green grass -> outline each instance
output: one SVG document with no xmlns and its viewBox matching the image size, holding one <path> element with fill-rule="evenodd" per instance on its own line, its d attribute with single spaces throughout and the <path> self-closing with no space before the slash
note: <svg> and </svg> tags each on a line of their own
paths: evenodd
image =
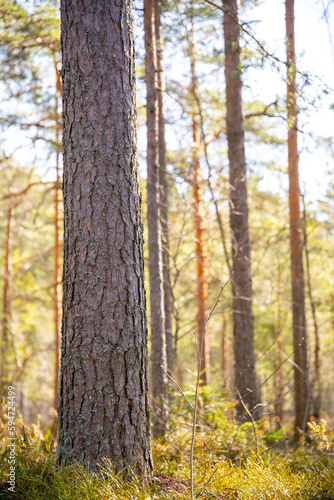
<svg viewBox="0 0 334 500">
<path fill-rule="evenodd" d="M 239 427 L 228 418 L 231 413 L 231 405 L 202 399 L 196 438 L 194 478 L 197 498 L 205 499 L 272 500 L 290 499 L 297 500 L 317 500 L 334 497 L 333 432 L 325 428 L 325 423 L 313 425 L 310 444 L 302 439 L 299 448 L 294 452 L 287 448 L 287 443 L 279 443 L 289 432 L 289 428 L 273 430 L 266 421 L 256 423 L 255 434 L 252 424 L 246 423 Z M 171 422 L 171 431 L 165 440 L 153 442 L 154 476 L 150 484 L 143 486 L 136 480 L 124 484 L 112 471 L 112 466 L 106 459 L 101 476 L 87 472 L 79 464 L 55 469 L 55 445 L 51 432 L 43 434 L 38 426 L 26 427 L 21 422 L 17 422 L 16 492 L 10 496 L 6 485 L 8 468 L 8 449 L 3 446 L 0 458 L 0 499 L 54 500 L 127 499 L 135 500 L 172 499 L 190 499 L 189 476 L 189 453 L 191 437 L 191 416 L 184 404 L 179 402 Z M 5 434 L 6 423 L 4 418 L 0 430 L 2 440 Z"/>
</svg>

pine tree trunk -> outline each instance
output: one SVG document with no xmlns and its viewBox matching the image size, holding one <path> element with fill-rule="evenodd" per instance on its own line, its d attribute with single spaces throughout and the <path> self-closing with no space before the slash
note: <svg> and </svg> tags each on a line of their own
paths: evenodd
<svg viewBox="0 0 334 500">
<path fill-rule="evenodd" d="M 99 471 L 98 466 L 104 457 L 110 459 L 116 471 L 124 478 L 132 477 L 130 469 L 144 480 L 150 476 L 152 465 L 150 442 L 147 336 L 145 306 L 143 242 L 137 157 L 134 59 L 131 2 L 122 0 L 116 3 L 103 0 L 93 0 L 88 4 L 82 0 L 61 3 L 63 79 L 64 209 L 64 246 L 62 352 L 60 384 L 58 466 L 76 461 L 93 471 Z"/>
<path fill-rule="evenodd" d="M 282 345 L 282 327 L 283 329 L 281 314 L 282 310 L 281 309 L 282 294 L 281 285 L 281 270 L 280 265 L 278 262 L 277 271 L 277 319 L 276 323 L 277 345 L 278 350 L 277 355 L 277 371 L 275 374 L 275 389 L 276 387 L 275 396 L 275 415 L 279 420 L 277 427 L 280 428 L 283 420 L 284 399 L 283 394 L 284 390 L 283 379 L 283 369 L 282 362 L 283 364 Z"/>
<path fill-rule="evenodd" d="M 316 311 L 316 304 L 313 297 L 310 263 L 307 228 L 307 215 L 304 197 L 302 195 L 303 207 L 303 244 L 305 252 L 306 268 L 307 286 L 308 296 L 311 308 L 312 314 L 314 333 L 314 381 L 312 385 L 313 392 L 312 396 L 313 402 L 313 417 L 318 420 L 320 419 L 321 405 L 321 383 L 320 360 L 320 341 L 319 330 Z"/>
<path fill-rule="evenodd" d="M 240 71 L 240 49 L 238 29 L 238 7 L 237 0 L 223 0 L 224 15 L 225 64 L 227 123 L 228 155 L 229 159 L 230 205 L 230 223 L 232 243 L 232 252 L 233 274 L 232 279 L 233 301 L 233 320 L 235 363 L 235 386 L 243 399 L 255 416 L 259 417 L 259 408 L 253 411 L 260 399 L 259 391 L 254 390 L 257 388 L 255 369 L 254 340 L 252 302 L 251 254 L 248 219 L 247 184 L 244 136 L 244 119 L 242 109 L 242 85 Z M 240 402 L 237 406 L 237 414 L 239 419 L 244 411 L 243 407 Z"/>
<path fill-rule="evenodd" d="M 198 344 L 199 350 L 203 342 L 202 356 L 200 362 L 200 366 L 201 378 L 200 383 L 204 386 L 210 383 L 210 345 L 208 331 L 203 337 L 207 312 L 207 306 L 208 286 L 206 278 L 206 262 L 204 244 L 204 240 L 203 221 L 201 213 L 200 170 L 200 163 L 199 150 L 201 141 L 199 125 L 198 92 L 198 83 L 195 64 L 196 57 L 193 39 L 193 34 L 194 28 L 192 23 L 191 28 L 188 32 L 191 69 L 191 89 L 194 105 L 192 113 L 192 137 L 193 141 L 191 163 L 192 161 L 192 172 L 193 194 L 195 235 L 197 274 L 197 308 Z"/>
<path fill-rule="evenodd" d="M 60 304 L 61 300 L 60 295 L 60 250 L 59 227 L 61 191 L 60 180 L 60 167 L 59 163 L 60 155 L 60 132 L 61 122 L 58 111 L 58 104 L 61 97 L 61 81 L 56 62 L 55 60 L 56 82 L 56 97 L 55 101 L 56 129 L 56 179 L 54 205 L 54 239 L 55 243 L 54 256 L 54 296 L 53 300 L 54 304 L 54 322 L 55 348 L 55 370 L 54 393 L 54 408 L 57 409 L 59 400 L 59 381 L 60 359 L 60 330 L 59 326 L 60 322 Z"/>
<path fill-rule="evenodd" d="M 208 287 L 206 279 L 206 263 L 204 245 L 203 222 L 201 212 L 200 173 L 200 166 L 198 152 L 200 139 L 198 125 L 193 117 L 192 126 L 193 130 L 192 166 L 193 182 L 194 217 L 195 227 L 196 258 L 197 268 L 197 314 L 198 336 L 198 346 L 203 342 L 203 347 L 200 370 L 201 372 L 201 385 L 205 386 L 210 383 L 210 361 L 209 340 L 208 333 L 203 337 L 204 330 L 207 312 L 206 307 L 207 303 Z"/>
<path fill-rule="evenodd" d="M 8 370 L 9 364 L 8 358 L 9 354 L 10 332 L 10 286 L 9 282 L 10 276 L 10 268 L 11 232 L 13 204 L 11 195 L 8 199 L 8 204 L 6 226 L 6 234 L 4 258 L 3 281 L 2 312 L 1 348 L 0 357 L 1 355 L 0 388 L 0 398 L 5 395 L 7 389 L 6 386 L 9 376 Z"/>
<path fill-rule="evenodd" d="M 223 311 L 222 320 L 222 329 L 221 346 L 222 368 L 223 387 L 225 388 L 227 393 L 229 389 L 228 384 L 228 354 L 227 331 L 227 316 L 226 311 Z"/>
<path fill-rule="evenodd" d="M 153 414 L 153 436 L 163 436 L 167 430 L 168 422 L 168 398 L 166 370 L 167 364 L 164 300 L 163 276 L 162 239 L 160 208 L 160 191 L 158 153 L 158 114 L 157 81 L 156 75 L 157 71 L 154 15 L 153 0 L 144 0 L 145 61 L 146 65 L 147 111 L 147 210 L 148 232 L 149 262 L 151 318 L 151 369 Z"/>
<path fill-rule="evenodd" d="M 294 355 L 295 366 L 294 370 L 295 382 L 295 429 L 305 430 L 309 418 L 310 402 L 308 375 L 306 318 L 305 313 L 305 294 L 302 255 L 302 232 L 300 212 L 300 197 L 298 163 L 297 126 L 297 107 L 295 53 L 294 20 L 294 0 L 285 0 L 286 20 L 287 60 L 287 113 L 289 130 L 288 131 L 288 154 L 289 188 L 290 232 L 292 295 L 293 331 Z"/>
<path fill-rule="evenodd" d="M 167 358 L 167 364 L 168 372 L 172 374 L 175 356 L 173 345 L 172 326 L 172 299 L 170 279 L 169 246 L 168 206 L 168 192 L 169 188 L 168 183 L 165 132 L 165 118 L 164 95 L 166 87 L 163 66 L 163 38 L 161 20 L 161 0 L 156 0 L 154 4 L 155 35 L 156 43 L 157 67 L 157 89 L 158 111 L 158 147 L 159 169 L 160 197 L 160 215 L 162 235 L 163 276 L 165 323 Z"/>
</svg>

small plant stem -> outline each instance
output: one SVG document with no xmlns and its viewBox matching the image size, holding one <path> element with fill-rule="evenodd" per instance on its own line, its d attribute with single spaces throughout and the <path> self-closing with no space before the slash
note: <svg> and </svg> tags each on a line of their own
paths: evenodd
<svg viewBox="0 0 334 500">
<path fill-rule="evenodd" d="M 252 423 L 254 433 L 255 447 L 256 458 L 258 458 L 258 446 L 256 430 L 255 422 L 252 414 L 247 407 L 244 402 L 242 396 L 241 396 L 239 391 L 237 389 L 238 396 L 240 400 L 243 407 L 250 418 Z"/>
<path fill-rule="evenodd" d="M 195 409 L 180 386 L 174 378 L 164 370 L 165 374 L 177 387 L 179 391 L 179 392 L 184 398 L 193 410 Z"/>
<path fill-rule="evenodd" d="M 204 344 L 204 340 L 208 325 L 210 319 L 217 306 L 220 301 L 221 294 L 229 282 L 231 278 L 230 276 L 224 285 L 222 286 L 215 303 L 207 317 L 205 322 L 203 334 L 201 338 L 201 342 L 199 352 L 197 347 L 197 374 L 195 395 L 195 399 L 193 413 L 192 439 L 191 443 L 190 458 L 190 471 L 191 493 L 191 500 L 194 500 L 194 493 L 193 472 L 193 468 L 194 448 L 195 444 L 196 424 L 197 419 L 198 397 L 199 387 L 201 371 L 201 362 Z"/>
</svg>

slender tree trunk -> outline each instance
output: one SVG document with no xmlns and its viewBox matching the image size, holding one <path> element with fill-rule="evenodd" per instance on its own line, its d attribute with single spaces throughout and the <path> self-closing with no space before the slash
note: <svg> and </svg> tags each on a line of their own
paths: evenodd
<svg viewBox="0 0 334 500">
<path fill-rule="evenodd" d="M 0 397 L 5 395 L 6 388 L 6 384 L 8 381 L 9 375 L 8 370 L 9 362 L 8 358 L 9 354 L 10 330 L 10 285 L 9 281 L 10 277 L 10 262 L 11 240 L 11 234 L 12 212 L 13 208 L 12 203 L 12 197 L 8 197 L 8 202 L 6 226 L 6 233 L 5 246 L 4 259 L 3 282 L 2 312 L 1 351 L 0 386 Z"/>
<path fill-rule="evenodd" d="M 144 20 L 147 103 L 147 210 L 148 232 L 149 260 L 151 319 L 151 370 L 153 406 L 153 435 L 158 436 L 163 436 L 167 430 L 168 422 L 168 403 L 167 380 L 167 364 L 164 300 L 163 277 L 162 236 L 160 209 L 160 190 L 158 156 L 158 121 L 157 74 L 155 31 L 153 0 L 144 0 Z"/>
<path fill-rule="evenodd" d="M 203 346 L 201 362 L 201 385 L 205 386 L 210 383 L 210 345 L 208 333 L 203 337 L 204 330 L 207 312 L 207 304 L 208 286 L 206 278 L 206 262 L 204 244 L 204 240 L 203 221 L 201 213 L 201 203 L 200 180 L 201 176 L 200 169 L 200 161 L 199 150 L 200 146 L 199 111 L 196 105 L 198 101 L 198 84 L 195 64 L 196 56 L 193 38 L 193 34 L 194 28 L 192 23 L 191 28 L 188 32 L 192 82 L 191 83 L 191 91 L 195 105 L 192 114 L 192 137 L 193 141 L 192 150 L 192 163 L 194 218 L 195 228 L 196 259 L 197 263 L 197 313 L 198 335 L 198 346 L 203 342 Z"/>
<path fill-rule="evenodd" d="M 276 391 L 275 398 L 276 396 L 275 405 L 275 415 L 279 420 L 277 427 L 280 428 L 280 424 L 283 420 L 283 403 L 284 405 L 283 396 L 284 389 L 283 380 L 283 368 L 282 364 L 283 360 L 282 349 L 282 316 L 281 303 L 282 299 L 281 280 L 281 270 L 280 265 L 278 262 L 277 271 L 277 309 L 276 334 L 278 335 L 277 344 L 278 351 L 277 354 L 277 370 L 278 370 L 275 374 L 275 385 Z"/>
<path fill-rule="evenodd" d="M 233 320 L 235 363 L 235 386 L 246 404 L 257 418 L 260 414 L 258 406 L 254 412 L 253 410 L 260 401 L 260 393 L 256 390 L 257 386 L 255 368 L 253 315 L 252 308 L 251 248 L 249 235 L 246 167 L 244 137 L 244 119 L 242 109 L 242 85 L 240 71 L 240 49 L 238 27 L 238 7 L 237 0 L 223 0 L 224 12 L 225 66 L 226 92 L 228 154 L 230 167 L 229 173 L 230 189 L 230 223 L 232 243 L 232 252 L 233 274 L 232 280 L 233 300 Z M 244 411 L 243 407 L 240 402 L 237 406 L 237 415 L 240 419 Z"/>
<path fill-rule="evenodd" d="M 193 183 L 194 216 L 195 228 L 196 255 L 197 265 L 197 312 L 198 334 L 198 341 L 199 347 L 203 341 L 203 350 L 201 362 L 201 384 L 206 385 L 210 383 L 210 359 L 209 338 L 207 333 L 203 336 L 207 312 L 207 306 L 208 286 L 206 278 L 206 262 L 204 246 L 204 241 L 203 222 L 201 212 L 200 174 L 199 149 L 199 143 L 200 139 L 198 125 L 194 117 L 193 118 L 192 124 L 193 132 L 192 165 Z"/>
<path fill-rule="evenodd" d="M 162 235 L 163 278 L 164 300 L 166 341 L 167 355 L 167 364 L 168 372 L 172 374 L 175 356 L 173 345 L 172 326 L 172 299 L 170 279 L 169 244 L 168 209 L 168 192 L 169 188 L 168 184 L 166 146 L 165 133 L 165 118 L 164 95 L 166 87 L 163 66 L 163 38 L 161 20 L 161 0 L 154 1 L 154 11 L 157 65 L 157 89 L 158 111 L 158 147 L 159 169 L 160 197 L 160 215 Z"/>
<path fill-rule="evenodd" d="M 54 256 L 54 296 L 53 300 L 54 304 L 54 322 L 55 348 L 55 370 L 54 393 L 54 408 L 57 410 L 59 398 L 59 383 L 60 361 L 60 330 L 59 326 L 60 322 L 60 305 L 61 301 L 60 294 L 60 243 L 59 234 L 60 202 L 61 198 L 60 173 L 60 167 L 59 163 L 60 155 L 60 130 L 61 124 L 58 109 L 61 96 L 61 79 L 57 67 L 57 63 L 55 59 L 56 83 L 56 97 L 55 101 L 56 129 L 56 179 L 54 205 L 54 239 L 55 243 Z"/>
<path fill-rule="evenodd" d="M 315 301 L 313 297 L 311 277 L 310 263 L 308 242 L 307 225 L 307 215 L 304 197 L 302 195 L 303 209 L 303 235 L 305 255 L 307 280 L 307 287 L 308 295 L 311 307 L 314 331 L 314 337 L 315 341 L 314 348 L 314 367 L 313 400 L 313 415 L 317 420 L 320 418 L 321 404 L 321 384 L 320 361 L 320 340 Z"/>
<path fill-rule="evenodd" d="M 295 428 L 305 430 L 309 418 L 310 404 L 310 399 L 308 375 L 306 318 L 305 313 L 305 294 L 302 255 L 302 232 L 300 212 L 300 197 L 298 163 L 297 126 L 297 106 L 295 52 L 294 19 L 294 0 L 285 0 L 286 18 L 287 64 L 287 114 L 289 127 L 288 134 L 288 154 L 289 188 L 290 232 L 292 295 L 293 333 L 295 366 L 294 370 L 295 380 Z"/>
<path fill-rule="evenodd" d="M 222 317 L 222 336 L 221 340 L 222 358 L 222 369 L 223 385 L 227 392 L 228 394 L 228 389 L 229 389 L 227 381 L 228 379 L 228 354 L 227 333 L 227 315 L 226 311 L 224 311 Z"/>
<path fill-rule="evenodd" d="M 59 410 L 59 435 L 57 459 L 58 466 L 76 461 L 96 472 L 103 458 L 110 459 L 115 469 L 124 479 L 131 478 L 132 472 L 144 480 L 150 476 L 152 468 L 150 441 L 147 336 L 145 305 L 143 242 L 137 156 L 134 58 L 133 36 L 130 1 L 91 0 L 89 4 L 81 0 L 61 3 L 62 42 L 64 178 L 64 248 L 62 349 Z"/>
</svg>

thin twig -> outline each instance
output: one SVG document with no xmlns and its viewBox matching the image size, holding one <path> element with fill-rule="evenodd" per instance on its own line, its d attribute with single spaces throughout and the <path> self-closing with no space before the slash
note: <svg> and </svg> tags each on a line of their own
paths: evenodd
<svg viewBox="0 0 334 500">
<path fill-rule="evenodd" d="M 255 422 L 252 414 L 247 407 L 244 402 L 242 396 L 241 398 L 240 392 L 236 389 L 241 403 L 246 412 L 250 418 L 252 423 L 254 433 L 255 447 L 256 458 L 258 458 L 258 446 L 256 430 Z"/>
<path fill-rule="evenodd" d="M 219 469 L 219 467 L 217 467 L 210 476 L 209 480 L 208 480 L 198 493 L 196 495 L 198 498 L 205 489 L 206 491 L 206 487 L 210 484 L 213 477 Z"/>
<path fill-rule="evenodd" d="M 195 409 L 189 400 L 180 386 L 175 379 L 172 378 L 170 374 L 169 374 L 162 368 L 165 374 L 177 387 L 180 393 L 185 399 L 188 403 L 192 409 L 193 410 Z"/>
<path fill-rule="evenodd" d="M 204 340 L 210 318 L 218 305 L 220 301 L 221 294 L 231 279 L 231 275 L 226 283 L 222 286 L 215 303 L 207 317 L 205 323 L 203 333 L 201 338 L 200 351 L 197 361 L 197 374 L 195 395 L 195 399 L 193 415 L 193 425 L 191 446 L 190 455 L 190 471 L 191 493 L 191 499 L 193 500 L 194 498 L 193 470 L 193 455 L 195 442 L 196 426 L 199 387 L 201 370 L 201 361 L 203 352 Z"/>
</svg>

